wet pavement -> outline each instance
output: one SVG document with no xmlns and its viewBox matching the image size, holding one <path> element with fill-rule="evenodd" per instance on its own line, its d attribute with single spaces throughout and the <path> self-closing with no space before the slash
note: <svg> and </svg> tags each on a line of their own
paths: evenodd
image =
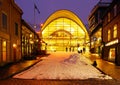
<svg viewBox="0 0 120 85">
<path fill-rule="evenodd" d="M 20 61 L 15 63 L 9 64 L 3 67 L 0 67 L 0 79 L 6 79 L 16 74 L 29 68 L 38 62 L 42 60 L 41 59 L 38 59 L 34 60 L 28 60 Z"/>
<path fill-rule="evenodd" d="M 29 68 L 38 62 L 42 60 L 39 58 L 36 60 L 30 60 L 19 62 L 6 66 L 2 68 L 0 68 L 0 85 L 97 85 L 95 84 L 102 85 L 120 85 L 120 66 L 117 66 L 113 63 L 106 61 L 103 60 L 99 58 L 100 57 L 94 54 L 83 54 L 92 61 L 95 61 L 96 59 L 97 65 L 96 67 L 104 73 L 109 75 L 114 79 L 110 80 L 105 80 L 95 79 L 79 80 L 29 80 L 25 79 L 27 80 L 19 79 L 13 79 L 12 76 L 24 70 Z"/>
<path fill-rule="evenodd" d="M 96 61 L 97 65 L 96 67 L 100 70 L 106 74 L 111 76 L 113 79 L 120 80 L 120 66 L 116 66 L 114 63 L 106 61 L 100 58 L 98 55 L 94 54 L 88 54 L 84 56 L 88 57 L 92 62 Z"/>
</svg>

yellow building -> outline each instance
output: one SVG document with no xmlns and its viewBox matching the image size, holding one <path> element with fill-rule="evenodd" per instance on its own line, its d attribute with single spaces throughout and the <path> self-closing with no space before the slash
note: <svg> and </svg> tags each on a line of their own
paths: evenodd
<svg viewBox="0 0 120 85">
<path fill-rule="evenodd" d="M 22 11 L 14 2 L 14 0 L 0 0 L 0 66 L 1 66 L 8 63 L 20 60 L 21 58 L 21 21 Z"/>
<path fill-rule="evenodd" d="M 41 28 L 42 37 L 41 37 L 43 42 L 46 43 L 42 45 L 42 50 L 52 51 L 56 52 L 54 51 L 65 51 L 69 52 L 74 51 L 83 50 L 84 47 L 87 50 L 85 51 L 89 51 L 89 36 L 87 31 L 86 28 L 82 22 L 78 17 L 77 15 L 76 15 L 72 12 L 68 10 L 59 10 L 55 12 L 54 12 L 46 21 Z"/>
</svg>

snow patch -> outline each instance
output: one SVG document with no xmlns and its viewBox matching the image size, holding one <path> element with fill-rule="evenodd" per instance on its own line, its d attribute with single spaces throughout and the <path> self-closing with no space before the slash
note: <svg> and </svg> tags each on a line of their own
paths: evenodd
<svg viewBox="0 0 120 85">
<path fill-rule="evenodd" d="M 113 79 L 110 76 L 103 74 L 97 69 L 91 65 L 91 61 L 85 57 L 79 54 L 75 53 L 64 54 L 62 53 L 54 53 L 52 54 L 47 57 L 43 58 L 43 61 L 41 61 L 29 69 L 18 74 L 12 77 L 14 78 L 31 79 L 61 79 L 59 80 L 64 79 L 86 79 L 91 78 L 108 79 Z"/>
</svg>

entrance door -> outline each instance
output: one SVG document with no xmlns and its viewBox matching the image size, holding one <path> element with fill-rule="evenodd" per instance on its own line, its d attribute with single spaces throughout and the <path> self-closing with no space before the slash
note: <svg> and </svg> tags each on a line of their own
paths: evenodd
<svg viewBox="0 0 120 85">
<path fill-rule="evenodd" d="M 109 55 L 108 60 L 114 62 L 115 62 L 116 53 L 116 49 L 114 48 L 110 48 L 109 53 Z"/>
</svg>

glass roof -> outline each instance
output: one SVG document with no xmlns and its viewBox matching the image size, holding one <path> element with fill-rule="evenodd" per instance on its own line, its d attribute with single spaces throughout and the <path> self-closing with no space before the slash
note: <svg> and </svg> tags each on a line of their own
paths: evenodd
<svg viewBox="0 0 120 85">
<path fill-rule="evenodd" d="M 42 32 L 42 36 L 43 38 L 51 36 L 53 33 L 54 32 L 65 32 L 71 35 L 72 36 L 81 38 L 85 38 L 85 33 L 83 29 L 78 25 L 74 22 L 66 18 L 59 18 L 59 19 L 52 21 Z"/>
<path fill-rule="evenodd" d="M 67 48 L 73 49 L 77 51 L 78 47 L 78 43 L 81 47 L 85 46 L 86 43 L 89 42 L 89 38 L 88 33 L 84 25 L 80 19 L 72 12 L 67 10 L 60 10 L 56 12 L 51 15 L 46 21 L 43 25 L 41 30 L 42 34 L 42 39 L 46 44 L 47 42 L 47 50 L 51 50 L 53 49 L 57 51 L 63 51 Z"/>
</svg>

